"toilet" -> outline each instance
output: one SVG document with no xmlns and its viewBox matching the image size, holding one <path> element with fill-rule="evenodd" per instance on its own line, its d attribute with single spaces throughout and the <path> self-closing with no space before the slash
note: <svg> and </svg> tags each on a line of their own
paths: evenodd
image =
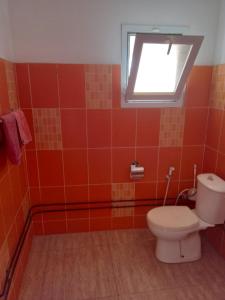
<svg viewBox="0 0 225 300">
<path fill-rule="evenodd" d="M 201 174 L 197 176 L 197 185 L 196 208 L 192 210 L 186 206 L 165 206 L 154 208 L 147 213 L 147 223 L 150 230 L 156 237 L 156 246 L 155 253 L 158 260 L 167 263 L 177 263 L 194 261 L 201 258 L 201 241 L 199 231 L 216 225 L 217 224 L 223 224 L 225 220 L 225 181 L 213 173 L 209 173 L 205 174 Z"/>
</svg>

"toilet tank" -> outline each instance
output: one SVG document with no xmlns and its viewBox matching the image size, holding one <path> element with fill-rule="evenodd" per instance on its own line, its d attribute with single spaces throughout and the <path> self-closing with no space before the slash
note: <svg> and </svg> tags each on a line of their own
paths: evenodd
<svg viewBox="0 0 225 300">
<path fill-rule="evenodd" d="M 197 182 L 198 180 L 197 188 L 196 211 L 197 215 L 204 221 L 211 224 L 220 224 L 224 223 L 225 219 L 225 181 L 216 175 L 212 173 L 205 174 L 201 174 L 197 176 Z"/>
</svg>

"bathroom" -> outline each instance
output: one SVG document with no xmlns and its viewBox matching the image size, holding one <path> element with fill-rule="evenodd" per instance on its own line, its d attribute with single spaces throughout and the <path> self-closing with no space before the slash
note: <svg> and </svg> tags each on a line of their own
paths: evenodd
<svg viewBox="0 0 225 300">
<path fill-rule="evenodd" d="M 225 236 L 224 223 L 202 231 L 202 257 L 197 261 L 170 264 L 159 261 L 155 256 L 155 238 L 149 229 L 146 220 L 147 212 L 162 205 L 167 190 L 166 205 L 174 205 L 178 194 L 194 186 L 194 164 L 197 174 L 214 173 L 225 181 L 225 120 L 224 116 L 225 88 L 225 0 L 168 0 L 66 0 L 0 0 L 0 117 L 21 109 L 25 115 L 31 132 L 32 141 L 23 147 L 19 165 L 9 161 L 4 139 L 3 124 L 0 122 L 0 300 L 97 299 L 107 300 L 146 299 L 225 299 Z M 185 35 L 204 37 L 193 66 L 185 83 L 181 106 L 149 106 L 124 107 L 121 90 L 123 82 L 122 59 L 124 51 L 121 28 L 123 24 L 135 26 L 185 30 Z M 139 179 L 130 175 L 131 164 L 136 160 L 144 170 Z M 196 202 L 181 198 L 178 203 L 193 208 Z M 174 168 L 168 188 L 168 173 L 170 166 Z"/>
</svg>

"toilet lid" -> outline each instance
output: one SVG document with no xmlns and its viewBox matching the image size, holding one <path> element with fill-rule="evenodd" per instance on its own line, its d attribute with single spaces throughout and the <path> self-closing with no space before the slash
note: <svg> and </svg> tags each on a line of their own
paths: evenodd
<svg viewBox="0 0 225 300">
<path fill-rule="evenodd" d="M 198 227 L 199 223 L 199 220 L 195 214 L 186 206 L 161 206 L 163 207 L 158 207 L 151 210 L 147 213 L 147 218 L 149 223 L 155 226 L 157 226 L 164 230 L 179 231 L 190 229 L 194 229 Z"/>
</svg>

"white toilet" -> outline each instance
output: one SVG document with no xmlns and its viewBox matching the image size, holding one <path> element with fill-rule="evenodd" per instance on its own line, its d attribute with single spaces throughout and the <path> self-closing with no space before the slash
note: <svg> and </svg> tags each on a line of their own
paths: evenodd
<svg viewBox="0 0 225 300">
<path fill-rule="evenodd" d="M 197 176 L 198 183 L 197 187 L 196 208 L 192 210 L 186 206 L 165 206 L 154 208 L 147 213 L 147 220 L 148 226 L 151 231 L 157 238 L 156 245 L 156 256 L 160 261 L 168 263 L 177 263 L 198 260 L 201 256 L 201 243 L 199 231 L 211 227 L 215 226 L 215 224 L 223 224 L 225 220 L 225 181 L 214 174 L 201 174 Z"/>
</svg>

